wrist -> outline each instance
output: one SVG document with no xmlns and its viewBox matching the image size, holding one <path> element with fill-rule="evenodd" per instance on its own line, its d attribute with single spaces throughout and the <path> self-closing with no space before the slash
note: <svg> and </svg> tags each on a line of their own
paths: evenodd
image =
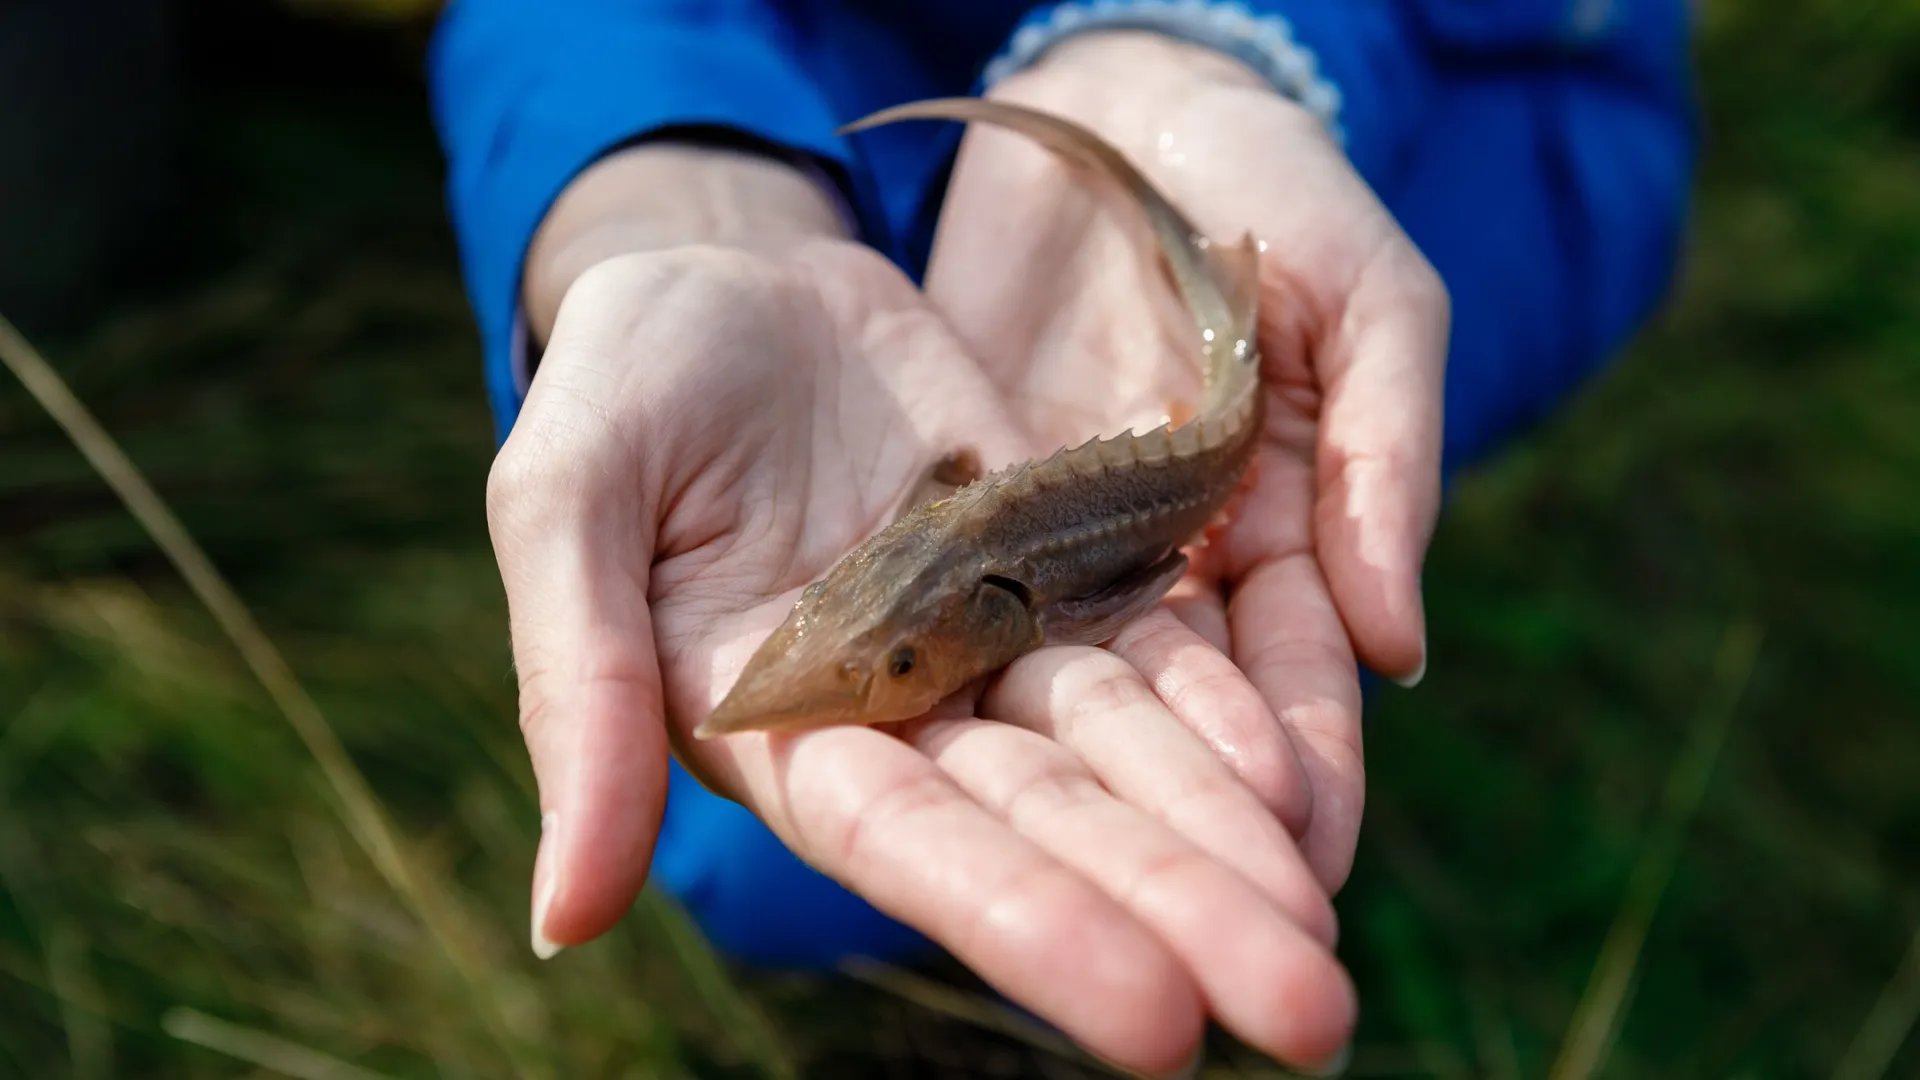
<svg viewBox="0 0 1920 1080">
<path fill-rule="evenodd" d="M 1157 95 L 1209 88 L 1272 89 L 1253 68 L 1225 52 L 1148 29 L 1117 28 L 1084 31 L 1057 41 L 1025 67 L 1006 76 L 1005 81 L 1045 81 L 1075 87 L 1090 95 L 1151 98 Z"/>
<path fill-rule="evenodd" d="M 854 226 L 824 170 L 811 175 L 802 164 L 750 149 L 661 139 L 612 152 L 581 172 L 557 197 L 529 245 L 523 267 L 521 298 L 528 328 L 537 343 L 547 340 L 563 296 L 581 274 L 600 262 L 617 256 L 702 243 L 769 251 L 809 239 L 852 239 Z"/>
<path fill-rule="evenodd" d="M 1288 131 L 1308 140 L 1331 139 L 1333 134 L 1301 101 L 1280 91 L 1248 65 L 1224 52 L 1154 31 L 1129 29 L 1080 31 L 1051 46 L 1029 64 L 1003 76 L 985 94 L 1054 112 L 1081 122 L 1140 161 L 1151 162 L 1164 153 L 1170 134 L 1191 146 L 1245 138 L 1246 131 Z"/>
</svg>

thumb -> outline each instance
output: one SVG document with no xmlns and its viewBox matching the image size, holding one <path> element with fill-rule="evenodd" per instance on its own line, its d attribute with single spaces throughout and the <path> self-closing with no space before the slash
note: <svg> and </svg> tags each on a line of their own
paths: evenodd
<svg viewBox="0 0 1920 1080">
<path fill-rule="evenodd" d="M 643 887 L 664 808 L 669 762 L 660 677 L 647 598 L 652 522 L 630 497 L 617 498 L 593 482 L 604 455 L 581 443 L 582 426 L 543 414 L 531 399 L 489 476 L 487 518 L 509 605 L 513 657 L 519 678 L 520 723 L 537 781 L 543 833 L 534 869 L 531 942 L 541 958 L 604 933 L 625 914 Z"/>
<path fill-rule="evenodd" d="M 1449 298 L 1441 279 L 1407 239 L 1398 236 L 1384 245 L 1359 277 L 1333 339 L 1323 353 L 1319 375 L 1326 394 L 1316 461 L 1315 545 L 1331 591 L 1361 661 L 1408 687 L 1424 676 L 1428 653 L 1419 573 L 1440 507 L 1444 372 L 1450 333 Z"/>
</svg>

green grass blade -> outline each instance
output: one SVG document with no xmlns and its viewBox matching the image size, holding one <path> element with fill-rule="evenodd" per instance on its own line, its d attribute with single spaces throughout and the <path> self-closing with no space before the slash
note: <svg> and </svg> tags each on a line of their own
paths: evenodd
<svg viewBox="0 0 1920 1080">
<path fill-rule="evenodd" d="M 176 1038 L 297 1080 L 391 1080 L 382 1075 L 278 1037 L 215 1018 L 191 1009 L 175 1008 L 162 1016 L 161 1027 L 166 1033 Z"/>
<path fill-rule="evenodd" d="M 772 1080 L 798 1080 L 800 1072 L 775 1028 L 734 984 L 714 954 L 679 908 L 652 888 L 642 894 L 641 903 L 672 947 L 681 967 L 705 1006 L 722 1021 L 735 1045 Z"/>
<path fill-rule="evenodd" d="M 1916 931 L 1901 966 L 1887 984 L 1864 1019 L 1857 1035 L 1835 1067 L 1832 1080 L 1878 1080 L 1886 1075 L 1893 1059 L 1907 1039 L 1920 1015 L 1920 931 Z"/>
<path fill-rule="evenodd" d="M 1762 636 L 1758 626 L 1739 620 L 1729 627 L 1719 651 L 1711 694 L 1689 748 L 1676 763 L 1667 782 L 1661 813 L 1629 879 L 1626 896 L 1604 943 L 1550 1075 L 1553 1080 L 1585 1080 L 1599 1072 L 1618 1030 L 1648 931 L 1685 844 L 1686 833 L 1703 800 L 1741 698 L 1753 674 Z"/>
<path fill-rule="evenodd" d="M 528 1058 L 508 1034 L 508 1026 L 484 988 L 477 961 L 455 938 L 451 920 L 431 885 L 411 868 L 375 795 L 313 700 L 242 601 L 169 507 L 53 368 L 4 316 L 0 316 L 0 359 L 59 426 L 131 512 L 219 624 L 320 767 L 341 808 L 347 826 L 388 883 L 401 895 L 435 940 L 487 1020 L 486 1028 L 523 1078 L 535 1075 Z"/>
</svg>

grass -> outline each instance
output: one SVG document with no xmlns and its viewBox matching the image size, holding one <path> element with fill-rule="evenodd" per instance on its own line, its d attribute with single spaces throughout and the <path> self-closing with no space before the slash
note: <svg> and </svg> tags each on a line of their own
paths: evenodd
<svg viewBox="0 0 1920 1080">
<path fill-rule="evenodd" d="M 479 507 L 490 444 L 470 326 L 440 205 L 437 157 L 411 86 L 334 82 L 203 88 L 194 114 L 200 195 L 171 279 L 125 290 L 93 320 L 40 343 L 245 599 L 368 784 L 404 867 L 437 886 L 433 925 L 397 890 L 369 829 L 200 603 L 45 412 L 11 382 L 0 390 L 0 1076 L 338 1077 L 1094 1075 L 936 988 L 883 973 L 847 983 L 745 977 L 720 967 L 673 908 L 650 896 L 606 941 L 539 965 L 525 948 L 526 875 L 539 825 L 513 715 L 503 610 Z M 1355 1076 L 1900 1077 L 1920 1069 L 1920 798 L 1920 487 L 1920 4 L 1749 3 L 1708 8 L 1701 61 L 1713 140 L 1686 278 L 1673 304 L 1597 387 L 1458 488 L 1428 571 L 1434 665 L 1419 692 L 1387 694 L 1369 720 L 1370 819 L 1341 919 L 1364 1005 Z M 1223 1043 L 1218 1075 L 1272 1075 Z"/>
</svg>

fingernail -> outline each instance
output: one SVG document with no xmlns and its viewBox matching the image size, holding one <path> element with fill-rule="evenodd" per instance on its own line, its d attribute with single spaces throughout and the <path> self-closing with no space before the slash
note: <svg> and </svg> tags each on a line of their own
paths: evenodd
<svg viewBox="0 0 1920 1080">
<path fill-rule="evenodd" d="M 538 959 L 547 960 L 558 954 L 564 948 L 545 937 L 544 929 L 547 913 L 556 892 L 557 876 L 552 869 L 552 852 L 549 847 L 556 830 L 557 814 L 551 812 L 543 816 L 541 850 L 536 859 L 535 899 L 533 904 L 530 935 L 532 950 Z"/>
<path fill-rule="evenodd" d="M 1423 640 L 1419 665 L 1410 675 L 1403 677 L 1396 677 L 1391 680 L 1404 689 L 1413 689 L 1422 681 L 1427 669 L 1427 655 L 1426 646 Z"/>
<path fill-rule="evenodd" d="M 1411 689 L 1417 686 L 1423 679 L 1426 672 L 1429 654 L 1424 615 L 1422 611 L 1422 639 L 1420 647 L 1420 658 L 1418 666 L 1410 675 L 1392 680 L 1402 688 Z M 1417 577 L 1416 582 L 1416 602 L 1420 601 L 1424 583 Z"/>
<path fill-rule="evenodd" d="M 1321 1065 L 1310 1067 L 1304 1067 L 1299 1070 L 1303 1075 L 1318 1077 L 1337 1077 L 1343 1075 L 1351 1065 L 1353 1054 L 1353 1047 L 1351 1041 L 1342 1047 L 1334 1056 Z"/>
</svg>

